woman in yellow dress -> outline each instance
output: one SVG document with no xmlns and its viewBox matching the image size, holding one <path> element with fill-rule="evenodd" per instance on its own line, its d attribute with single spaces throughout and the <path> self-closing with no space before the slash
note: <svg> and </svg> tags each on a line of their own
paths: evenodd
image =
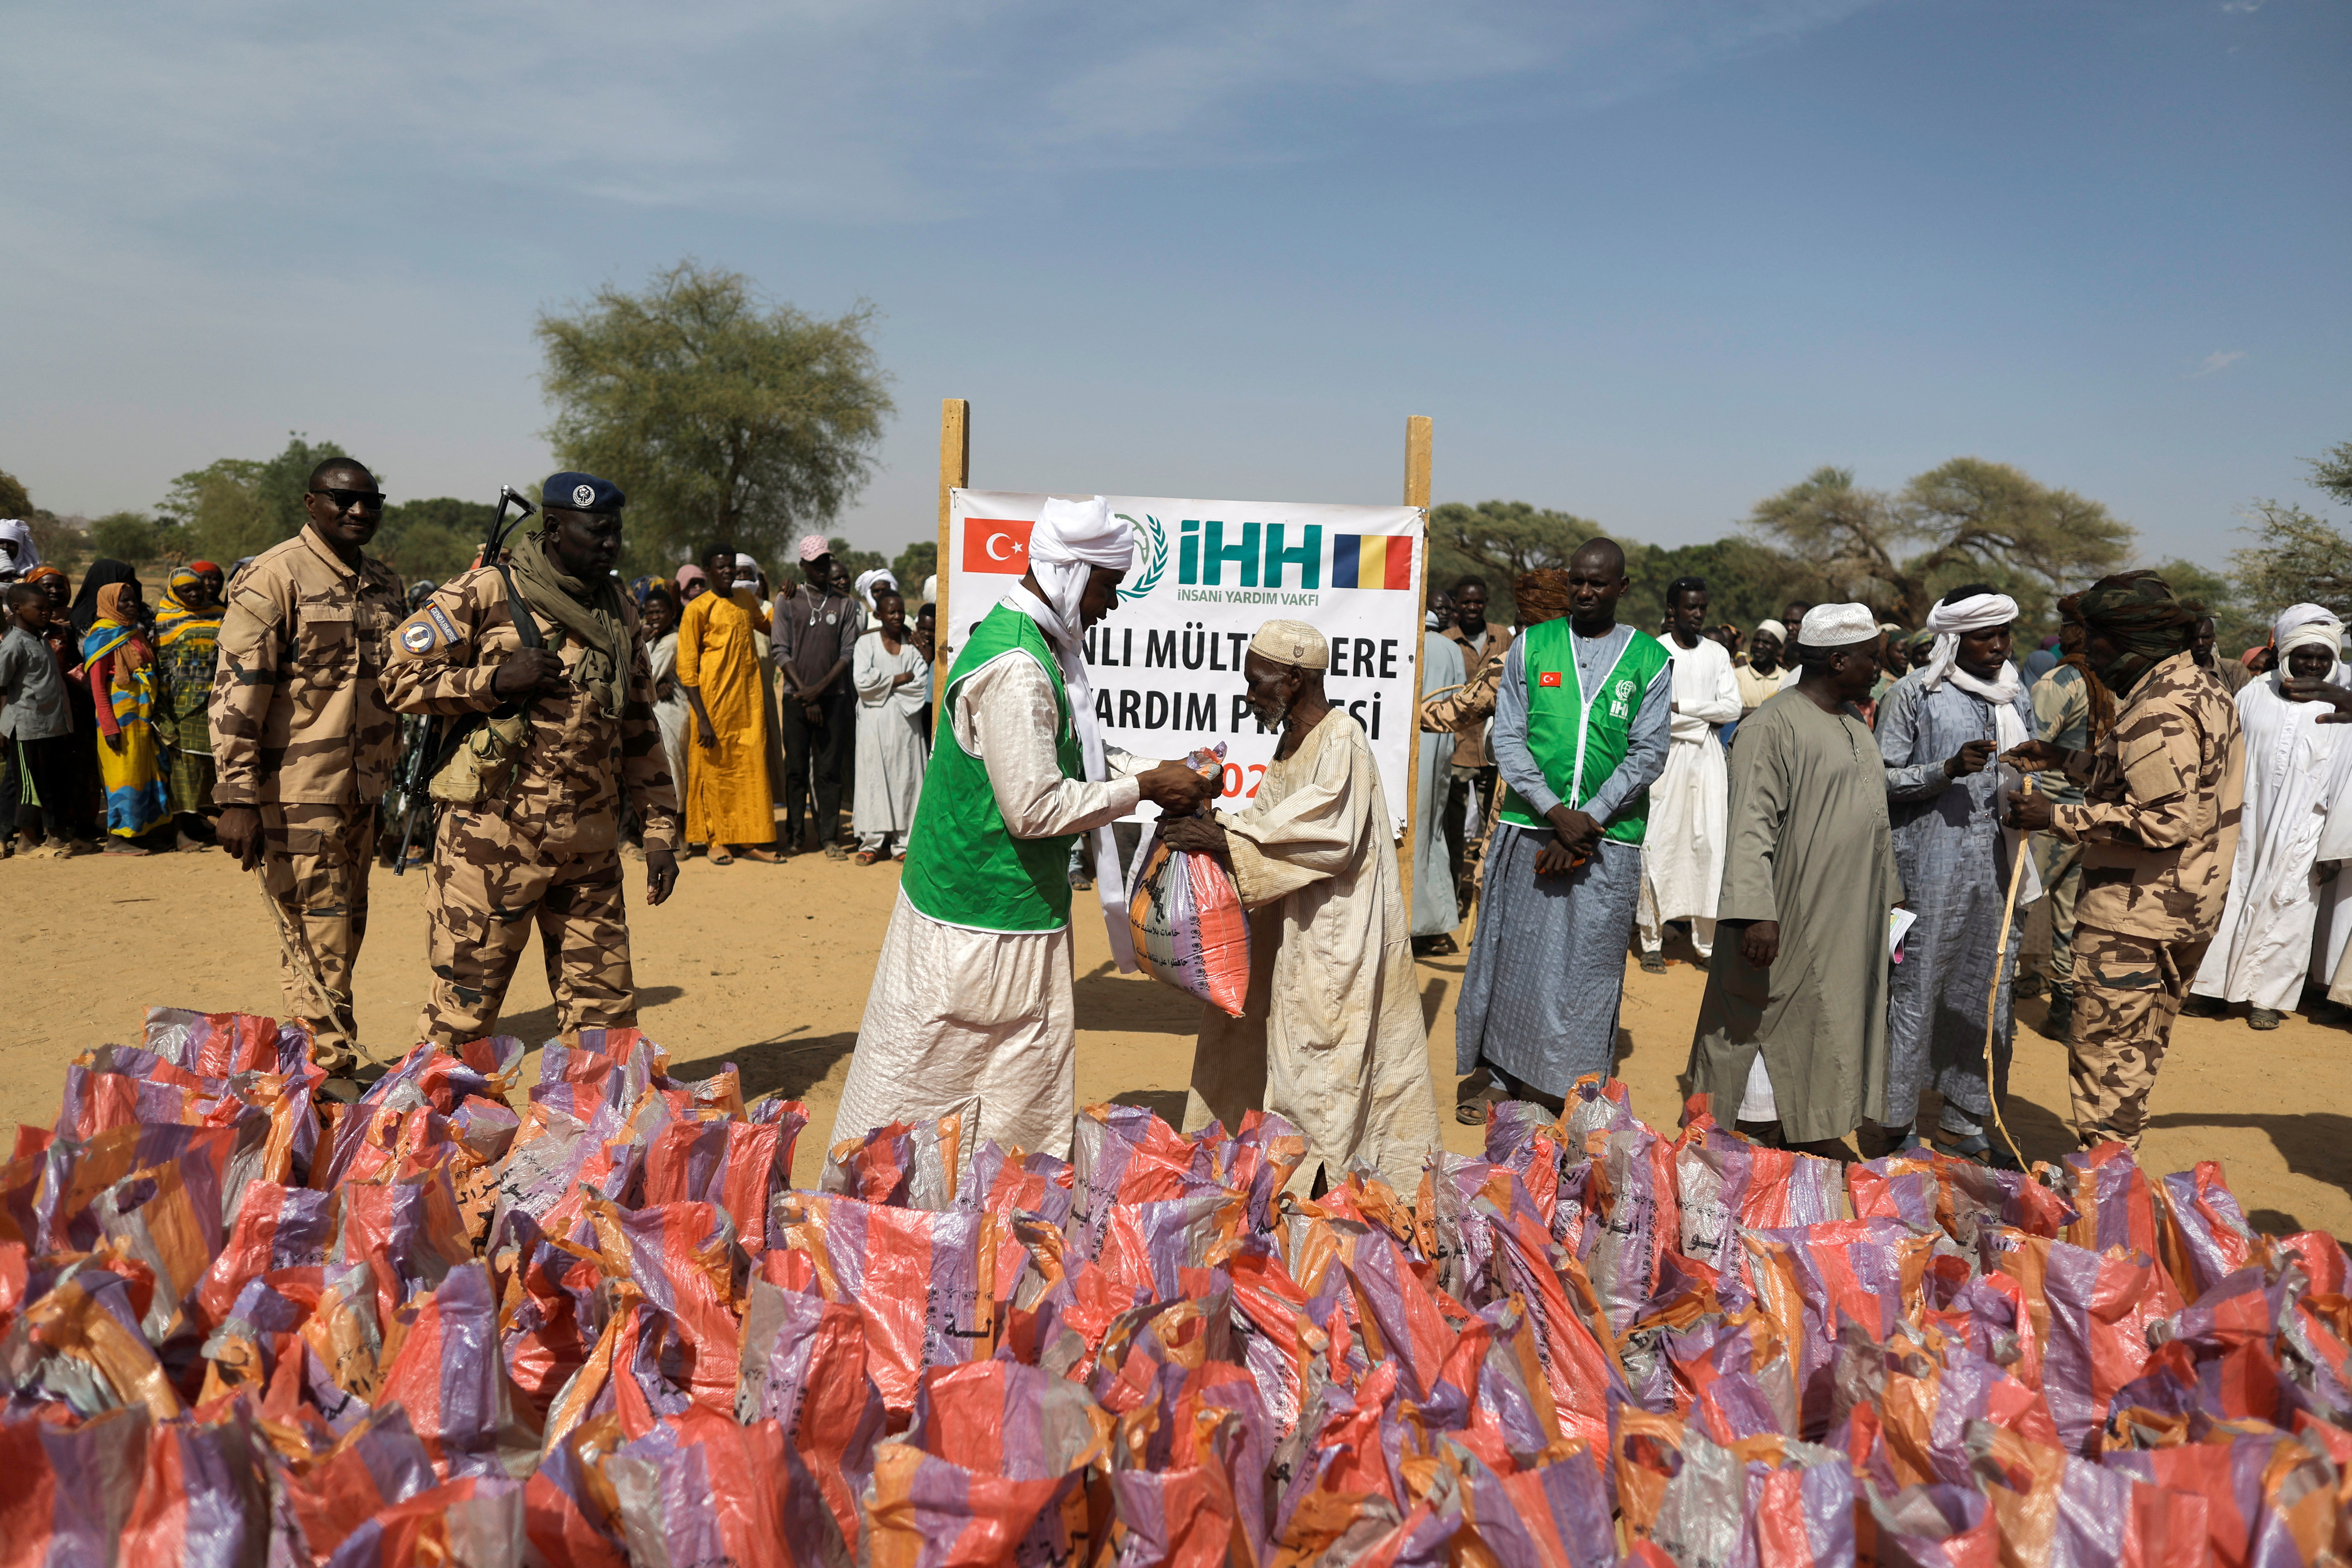
<svg viewBox="0 0 2352 1568">
<path fill-rule="evenodd" d="M 97 595 L 97 614 L 82 645 L 82 672 L 94 697 L 99 732 L 97 754 L 105 792 L 110 852 L 143 854 L 151 851 L 135 841 L 169 823 L 168 795 L 153 721 L 157 686 L 152 653 L 139 629 L 143 605 L 136 580 L 106 584 Z"/>
<path fill-rule="evenodd" d="M 685 605 L 677 634 L 676 680 L 693 710 L 693 732 L 684 791 L 687 841 L 690 847 L 709 845 L 712 864 L 726 865 L 737 856 L 772 864 L 784 858 L 774 850 L 775 826 L 767 757 L 768 723 L 755 637 L 768 629 L 769 616 L 730 595 L 735 557 L 731 550 L 714 550 L 705 563 L 711 589 Z"/>
</svg>

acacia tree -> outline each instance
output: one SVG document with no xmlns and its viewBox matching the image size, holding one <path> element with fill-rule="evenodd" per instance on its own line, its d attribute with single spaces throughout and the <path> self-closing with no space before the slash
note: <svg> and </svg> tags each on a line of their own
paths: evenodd
<svg viewBox="0 0 2352 1568">
<path fill-rule="evenodd" d="M 1429 521 L 1430 580 L 1433 586 L 1448 589 L 1464 575 L 1480 575 L 1489 584 L 1490 618 L 1508 625 L 1517 616 L 1510 585 L 1518 574 L 1542 567 L 1562 567 L 1582 542 L 1603 534 L 1600 525 L 1589 520 L 1522 501 L 1488 500 L 1474 505 L 1452 501 L 1433 507 Z"/>
<path fill-rule="evenodd" d="M 2337 525 L 2294 504 L 2266 500 L 2254 502 L 2242 514 L 2260 542 L 2232 552 L 2233 564 L 2253 608 L 2267 617 L 2296 603 L 2317 603 L 2341 615 L 2352 612 L 2352 542 Z M 2352 441 L 2340 443 L 2310 463 L 2312 485 L 2339 501 L 2352 505 Z"/>
<path fill-rule="evenodd" d="M 1749 526 L 1812 568 L 1832 588 L 1911 626 L 1919 626 L 1940 592 L 1969 580 L 1988 581 L 2018 597 L 2029 619 L 2045 619 L 2051 601 L 2128 562 L 2134 531 L 2096 502 L 2068 490 L 2043 486 L 2011 465 L 1962 457 L 1915 478 L 1897 494 L 1858 487 L 1852 469 L 1827 466 L 1754 507 Z"/>
<path fill-rule="evenodd" d="M 800 532 L 823 531 L 871 473 L 871 451 L 893 406 L 868 336 L 877 311 L 866 303 L 832 321 L 812 319 L 787 304 L 763 301 L 749 278 L 688 260 L 656 274 L 637 294 L 608 286 L 571 313 L 541 313 L 535 328 L 546 358 L 541 384 L 556 416 L 546 434 L 562 465 L 606 476 L 628 493 L 633 560 L 640 568 L 665 566 L 715 541 L 728 541 L 762 559 L 777 559 Z"/>
</svg>

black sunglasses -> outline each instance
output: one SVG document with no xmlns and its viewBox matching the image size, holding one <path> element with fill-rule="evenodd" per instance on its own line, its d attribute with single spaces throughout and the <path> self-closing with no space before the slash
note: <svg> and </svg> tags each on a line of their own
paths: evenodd
<svg viewBox="0 0 2352 1568">
<path fill-rule="evenodd" d="M 309 494 L 323 496 L 331 500 L 338 512 L 348 511 L 355 507 L 363 511 L 377 511 L 383 509 L 385 500 L 384 493 L 379 490 L 364 490 L 331 488 L 310 489 Z"/>
</svg>

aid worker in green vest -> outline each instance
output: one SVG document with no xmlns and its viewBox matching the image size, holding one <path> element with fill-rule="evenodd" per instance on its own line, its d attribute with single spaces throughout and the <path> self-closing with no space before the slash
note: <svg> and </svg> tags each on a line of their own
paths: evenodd
<svg viewBox="0 0 2352 1568">
<path fill-rule="evenodd" d="M 1559 1106 L 1580 1076 L 1612 1072 L 1630 929 L 1636 914 L 1650 788 L 1666 763 L 1673 699 L 1672 651 L 1656 637 L 1615 622 L 1615 605 L 1629 585 L 1622 550 L 1598 538 L 1579 548 L 1566 568 L 1569 616 L 1535 626 L 1512 645 L 1497 690 L 1491 742 L 1507 794 L 1485 872 L 1484 900 L 1457 1009 L 1457 1071 L 1484 1079 L 1457 1098 L 1457 1120 L 1483 1121 L 1484 1100 L 1507 1097 Z"/>
<path fill-rule="evenodd" d="M 1222 781 L 1171 761 L 1150 766 L 1100 742 L 1081 650 L 1083 634 L 1116 606 L 1118 586 L 1132 561 L 1132 528 L 1097 498 L 1049 500 L 1029 535 L 1027 573 L 969 633 L 954 659 L 897 900 L 830 1142 L 839 1142 L 890 1122 L 933 1121 L 977 1098 L 978 1126 L 964 1129 L 965 1152 L 992 1138 L 1006 1148 L 1067 1157 L 1076 1107 L 1070 854 L 1078 833 L 1097 831 L 1097 885 L 1116 958 L 1132 968 L 1124 892 L 1108 826 L 1146 799 L 1174 814 L 1191 813 Z"/>
</svg>

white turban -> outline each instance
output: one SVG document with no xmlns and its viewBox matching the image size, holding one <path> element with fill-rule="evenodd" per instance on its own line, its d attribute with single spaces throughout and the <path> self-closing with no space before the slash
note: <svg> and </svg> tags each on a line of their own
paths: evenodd
<svg viewBox="0 0 2352 1568">
<path fill-rule="evenodd" d="M 1922 678 L 1924 687 L 1934 691 L 1955 670 L 1959 633 L 2007 626 L 2018 619 L 2019 608 L 2011 596 L 1996 593 L 1979 595 L 1949 604 L 1940 602 L 1930 608 L 1925 629 L 1935 637 Z M 2013 665 L 2005 661 L 1997 679 L 1980 686 L 1963 681 L 1962 686 L 1990 700 L 2005 701 L 2013 697 L 2016 679 Z"/>
<path fill-rule="evenodd" d="M 898 586 L 892 572 L 886 568 L 877 568 L 860 574 L 855 581 L 855 590 L 857 597 L 870 608 L 874 606 L 876 590 L 886 586 L 895 592 Z"/>
<path fill-rule="evenodd" d="M 1879 635 L 1875 617 L 1867 605 L 1856 603 L 1817 605 L 1805 613 L 1795 637 L 1800 646 L 1821 648 L 1848 646 L 1871 640 Z"/>
<path fill-rule="evenodd" d="M 1294 619 L 1274 619 L 1263 624 L 1249 644 L 1250 650 L 1276 662 L 1317 670 L 1328 668 L 1328 644 L 1324 635 L 1307 623 Z"/>
<path fill-rule="evenodd" d="M 1027 552 L 1031 574 L 1045 593 L 1043 601 L 1016 582 L 1004 599 L 1036 621 L 1054 648 L 1080 742 L 1087 779 L 1102 783 L 1107 776 L 1104 751 L 1083 656 L 1081 603 L 1092 567 L 1125 572 L 1133 563 L 1133 524 L 1110 514 L 1107 498 L 1096 496 L 1082 500 L 1048 499 L 1031 531 Z M 1111 950 L 1121 972 L 1133 972 L 1135 964 L 1122 868 L 1108 824 L 1094 829 L 1096 879 Z"/>
<path fill-rule="evenodd" d="M 2278 616 L 2273 626 L 2273 643 L 2278 658 L 2277 680 L 2290 679 L 2286 665 L 2287 656 L 2294 649 L 2306 647 L 2322 647 L 2336 660 L 2341 661 L 2344 624 L 2323 606 L 2306 603 L 2291 606 Z"/>
<path fill-rule="evenodd" d="M 34 543 L 28 524 L 23 520 L 0 520 L 0 538 L 11 542 L 15 546 L 16 552 L 13 560 L 0 564 L 0 569 L 9 570 L 21 576 L 41 563 L 39 553 Z"/>
<path fill-rule="evenodd" d="M 1781 622 L 1776 619 L 1767 619 L 1757 626 L 1753 635 L 1758 636 L 1769 635 L 1784 645 L 1788 642 L 1787 629 Z"/>
</svg>

